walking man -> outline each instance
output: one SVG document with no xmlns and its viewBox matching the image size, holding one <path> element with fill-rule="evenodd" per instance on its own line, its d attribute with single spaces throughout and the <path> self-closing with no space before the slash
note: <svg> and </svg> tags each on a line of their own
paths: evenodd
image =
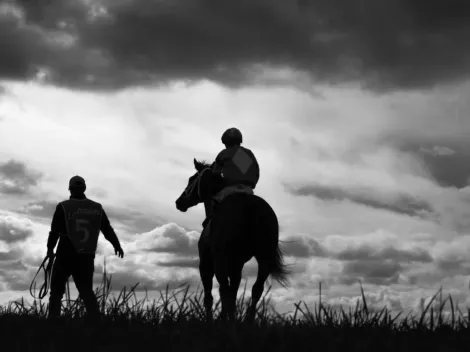
<svg viewBox="0 0 470 352">
<path fill-rule="evenodd" d="M 62 298 L 64 294 L 68 278 L 72 275 L 79 294 L 85 305 L 87 313 L 92 320 L 98 320 L 100 316 L 99 308 L 93 288 L 94 258 L 100 231 L 113 246 L 116 254 L 123 259 L 124 253 L 118 239 L 101 204 L 88 199 L 85 195 L 86 186 L 84 178 L 75 175 L 69 182 L 70 199 L 58 203 L 53 218 L 47 244 L 47 254 L 50 258 L 54 258 L 54 248 L 59 240 L 57 248 L 51 279 L 51 286 L 48 318 L 52 319 L 60 316 Z"/>
</svg>

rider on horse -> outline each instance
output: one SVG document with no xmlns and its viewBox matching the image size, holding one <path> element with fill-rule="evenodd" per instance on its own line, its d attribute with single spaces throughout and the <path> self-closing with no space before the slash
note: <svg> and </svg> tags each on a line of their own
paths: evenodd
<svg viewBox="0 0 470 352">
<path fill-rule="evenodd" d="M 222 135 L 221 140 L 225 147 L 217 156 L 215 161 L 212 165 L 212 172 L 214 176 L 221 176 L 224 181 L 224 187 L 213 197 L 211 209 L 210 213 L 203 223 L 204 229 L 203 233 L 209 233 L 208 229 L 210 220 L 214 214 L 218 204 L 224 199 L 230 195 L 236 193 L 254 194 L 254 190 L 259 180 L 260 171 L 258 163 L 252 151 L 240 145 L 243 141 L 241 132 L 235 128 L 229 128 Z"/>
</svg>

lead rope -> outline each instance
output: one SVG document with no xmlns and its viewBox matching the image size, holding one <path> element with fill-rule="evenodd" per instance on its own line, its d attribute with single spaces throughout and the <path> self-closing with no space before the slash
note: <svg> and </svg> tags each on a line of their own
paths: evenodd
<svg viewBox="0 0 470 352">
<path fill-rule="evenodd" d="M 30 293 L 33 298 L 42 300 L 47 294 L 49 290 L 50 286 L 52 271 L 53 266 L 54 262 L 54 258 L 52 258 L 48 256 L 46 256 L 40 266 L 36 274 L 31 283 L 30 288 Z M 36 288 L 36 279 L 42 268 L 43 272 L 44 270 L 45 280 L 39 291 L 39 295 L 37 298 L 33 293 L 33 287 Z"/>
</svg>

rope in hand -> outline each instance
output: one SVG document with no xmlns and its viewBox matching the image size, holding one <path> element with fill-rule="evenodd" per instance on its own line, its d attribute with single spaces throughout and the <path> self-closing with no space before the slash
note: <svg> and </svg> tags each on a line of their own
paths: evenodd
<svg viewBox="0 0 470 352">
<path fill-rule="evenodd" d="M 38 299 L 43 299 L 47 294 L 50 287 L 50 285 L 52 270 L 54 262 L 54 257 L 46 256 L 42 263 L 41 264 L 33 280 L 30 287 L 30 293 L 33 298 Z M 43 272 L 44 270 L 45 279 L 44 283 L 41 287 L 39 291 L 39 295 L 38 297 L 34 296 L 33 291 L 33 286 L 35 289 L 36 283 L 36 279 L 42 268 Z"/>
</svg>

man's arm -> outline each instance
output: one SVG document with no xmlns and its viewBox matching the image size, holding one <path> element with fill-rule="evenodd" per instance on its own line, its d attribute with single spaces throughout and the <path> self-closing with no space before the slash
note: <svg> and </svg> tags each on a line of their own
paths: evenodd
<svg viewBox="0 0 470 352">
<path fill-rule="evenodd" d="M 51 225 L 51 230 L 50 230 L 47 243 L 48 253 L 53 253 L 55 247 L 59 239 L 61 233 L 65 232 L 64 214 L 62 206 L 58 204 L 54 213 Z"/>
<path fill-rule="evenodd" d="M 103 208 L 102 210 L 101 229 L 100 229 L 106 239 L 107 240 L 112 244 L 115 249 L 119 249 L 121 248 L 120 243 L 114 230 L 110 223 L 109 219 L 106 214 Z"/>
</svg>

